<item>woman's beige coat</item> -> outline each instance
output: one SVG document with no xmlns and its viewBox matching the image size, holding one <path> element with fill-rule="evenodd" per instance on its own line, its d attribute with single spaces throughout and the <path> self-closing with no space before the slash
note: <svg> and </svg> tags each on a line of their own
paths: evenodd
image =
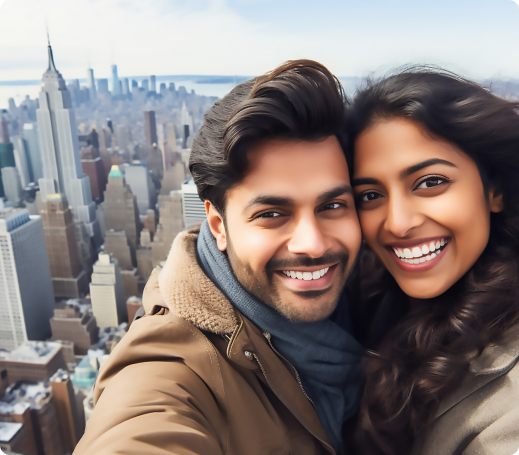
<svg viewBox="0 0 519 455">
<path fill-rule="evenodd" d="M 514 330 L 500 344 L 488 346 L 478 358 L 471 363 L 469 371 L 458 389 L 442 401 L 433 421 L 415 445 L 412 455 L 519 455 L 519 367 L 517 363 L 519 356 L 519 330 Z"/>
</svg>

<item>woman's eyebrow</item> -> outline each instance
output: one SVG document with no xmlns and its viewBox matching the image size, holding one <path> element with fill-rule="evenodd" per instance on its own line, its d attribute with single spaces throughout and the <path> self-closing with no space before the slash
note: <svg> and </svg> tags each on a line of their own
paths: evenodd
<svg viewBox="0 0 519 455">
<path fill-rule="evenodd" d="M 454 163 L 441 159 L 437 158 L 433 158 L 411 166 L 405 169 L 400 172 L 400 178 L 405 178 L 422 169 L 429 166 L 437 164 L 441 164 L 456 168 L 457 167 Z"/>
<path fill-rule="evenodd" d="M 380 183 L 379 180 L 372 178 L 356 178 L 358 179 L 353 179 L 352 184 L 352 186 L 365 185 L 376 185 Z"/>
</svg>

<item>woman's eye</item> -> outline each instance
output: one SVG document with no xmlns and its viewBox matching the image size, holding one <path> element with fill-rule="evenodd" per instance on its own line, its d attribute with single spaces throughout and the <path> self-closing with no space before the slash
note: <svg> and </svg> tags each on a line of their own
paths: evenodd
<svg viewBox="0 0 519 455">
<path fill-rule="evenodd" d="M 434 176 L 436 177 L 430 177 L 422 181 L 415 189 L 426 189 L 435 187 L 447 182 L 447 180 L 443 178 L 438 177 Z"/>
<path fill-rule="evenodd" d="M 381 197 L 382 196 L 378 193 L 374 192 L 366 192 L 368 193 L 361 194 L 359 197 L 359 202 L 369 202 L 377 199 Z"/>
</svg>

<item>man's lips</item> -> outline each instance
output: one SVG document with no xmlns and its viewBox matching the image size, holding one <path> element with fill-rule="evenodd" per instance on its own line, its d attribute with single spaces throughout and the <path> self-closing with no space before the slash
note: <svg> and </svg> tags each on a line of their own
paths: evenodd
<svg viewBox="0 0 519 455">
<path fill-rule="evenodd" d="M 280 277 L 285 285 L 289 288 L 296 291 L 313 290 L 320 290 L 328 287 L 333 278 L 335 271 L 337 270 L 338 264 L 334 264 L 329 266 L 307 267 L 296 267 L 281 271 L 276 271 L 276 275 Z"/>
</svg>

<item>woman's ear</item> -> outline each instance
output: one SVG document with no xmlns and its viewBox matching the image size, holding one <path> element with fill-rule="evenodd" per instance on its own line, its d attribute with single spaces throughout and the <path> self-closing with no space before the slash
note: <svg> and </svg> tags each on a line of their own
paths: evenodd
<svg viewBox="0 0 519 455">
<path fill-rule="evenodd" d="M 492 187 L 489 192 L 489 208 L 492 213 L 498 213 L 504 210 L 503 198 L 503 193 L 500 187 Z"/>
<path fill-rule="evenodd" d="M 216 240 L 218 249 L 221 251 L 225 251 L 227 247 L 226 233 L 223 218 L 216 209 L 210 201 L 206 200 L 204 202 L 209 226 L 212 233 Z"/>
</svg>

